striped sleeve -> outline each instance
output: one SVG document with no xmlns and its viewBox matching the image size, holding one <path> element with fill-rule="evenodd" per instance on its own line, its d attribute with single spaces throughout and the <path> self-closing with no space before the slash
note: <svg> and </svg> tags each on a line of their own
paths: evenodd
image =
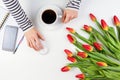
<svg viewBox="0 0 120 80">
<path fill-rule="evenodd" d="M 18 0 L 3 0 L 4 3 L 12 15 L 15 19 L 18 24 L 23 31 L 25 31 L 31 27 L 32 27 L 32 23 L 28 18 L 23 9 L 22 9 L 20 4 Z"/>
<path fill-rule="evenodd" d="M 68 4 L 67 4 L 66 8 L 73 8 L 78 10 L 80 7 L 81 0 L 69 0 Z"/>
</svg>

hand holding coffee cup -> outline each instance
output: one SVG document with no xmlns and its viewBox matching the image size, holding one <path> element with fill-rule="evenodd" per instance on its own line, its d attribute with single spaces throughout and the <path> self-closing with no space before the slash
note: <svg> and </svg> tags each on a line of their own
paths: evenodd
<svg viewBox="0 0 120 80">
<path fill-rule="evenodd" d="M 62 21 L 63 23 L 67 23 L 71 20 L 78 17 L 78 10 L 66 8 L 66 10 L 65 8 L 63 12 Z"/>
</svg>

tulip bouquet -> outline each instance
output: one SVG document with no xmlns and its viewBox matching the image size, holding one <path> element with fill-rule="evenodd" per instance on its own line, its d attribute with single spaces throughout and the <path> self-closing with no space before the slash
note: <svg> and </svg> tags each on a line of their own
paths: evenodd
<svg viewBox="0 0 120 80">
<path fill-rule="evenodd" d="M 66 52 L 67 58 L 68 60 L 72 62 L 70 63 L 69 63 L 65 66 L 61 68 L 61 71 L 64 72 L 70 71 L 73 68 L 79 68 L 81 72 L 74 77 L 79 78 L 79 80 L 120 80 L 120 22 L 117 16 L 115 16 L 113 17 L 113 21 L 116 27 L 117 28 L 111 27 L 102 19 L 100 24 L 99 22 L 95 16 L 91 13 L 90 14 L 90 19 L 95 23 L 98 28 L 99 29 L 95 29 L 94 27 L 88 25 L 84 25 L 83 29 L 82 30 L 86 32 L 89 36 L 89 38 L 86 38 L 77 32 L 72 28 L 68 27 L 66 29 L 71 33 L 67 35 L 68 40 L 75 46 L 76 46 L 76 50 L 77 51 L 73 52 L 67 49 L 64 50 L 65 54 Z M 85 44 L 79 41 L 81 40 L 85 42 Z"/>
</svg>

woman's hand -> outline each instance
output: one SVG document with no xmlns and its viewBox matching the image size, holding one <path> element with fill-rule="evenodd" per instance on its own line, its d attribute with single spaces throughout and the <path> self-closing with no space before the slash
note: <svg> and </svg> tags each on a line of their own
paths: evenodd
<svg viewBox="0 0 120 80">
<path fill-rule="evenodd" d="M 75 18 L 78 16 L 78 11 L 77 10 L 69 9 L 65 9 L 63 13 L 62 22 L 65 23 L 66 23 Z"/>
<path fill-rule="evenodd" d="M 39 39 L 44 40 L 43 36 L 41 35 L 37 29 L 33 27 L 34 28 L 32 28 L 26 32 L 25 32 L 24 36 L 25 35 L 29 48 L 30 47 L 37 51 L 41 50 L 43 47 L 40 41 L 41 40 Z"/>
</svg>

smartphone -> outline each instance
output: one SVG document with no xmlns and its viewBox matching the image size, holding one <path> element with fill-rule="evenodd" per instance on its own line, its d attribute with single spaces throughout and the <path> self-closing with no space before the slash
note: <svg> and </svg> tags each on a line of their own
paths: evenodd
<svg viewBox="0 0 120 80">
<path fill-rule="evenodd" d="M 6 25 L 5 28 L 4 36 L 3 37 L 2 50 L 13 52 L 15 49 L 17 37 L 18 31 L 18 27 L 9 25 Z"/>
</svg>

